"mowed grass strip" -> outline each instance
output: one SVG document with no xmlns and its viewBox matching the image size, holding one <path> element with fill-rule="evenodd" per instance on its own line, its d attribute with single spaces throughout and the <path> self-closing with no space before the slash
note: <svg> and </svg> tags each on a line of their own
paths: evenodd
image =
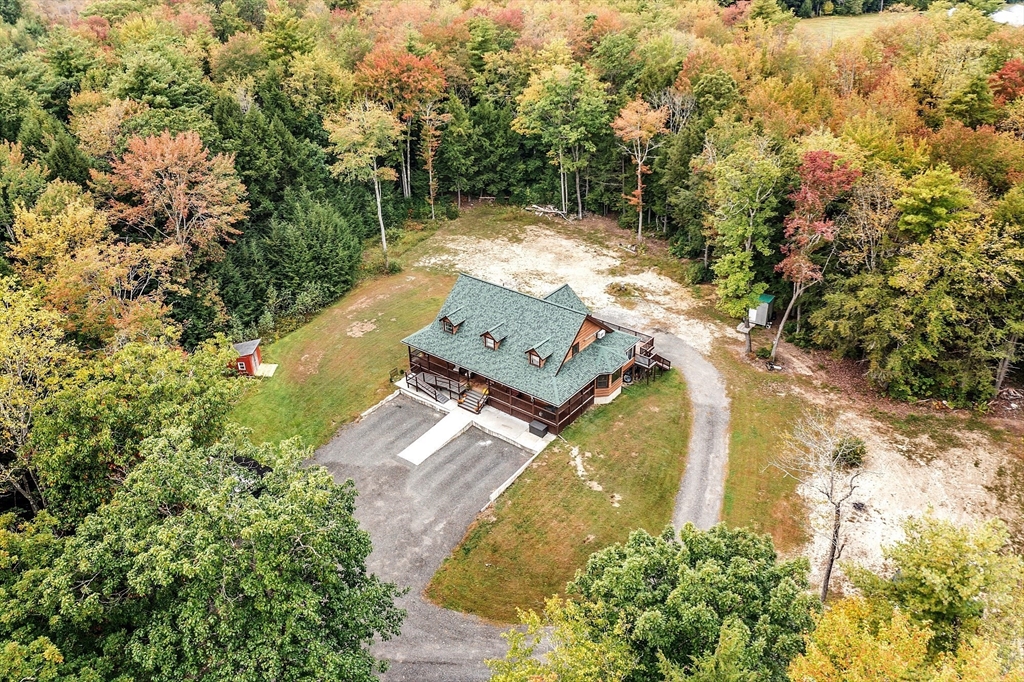
<svg viewBox="0 0 1024 682">
<path fill-rule="evenodd" d="M 803 501 L 796 491 L 796 481 L 770 465 L 772 459 L 782 452 L 785 436 L 804 412 L 807 403 L 790 389 L 794 377 L 789 374 L 770 374 L 740 361 L 726 348 L 714 353 L 713 362 L 724 375 L 730 400 L 730 448 L 722 520 L 732 527 L 746 527 L 772 535 L 777 549 L 784 552 L 799 548 L 807 541 L 807 534 L 803 521 L 806 517 Z"/>
<path fill-rule="evenodd" d="M 626 539 L 630 532 L 640 527 L 657 534 L 670 522 L 674 501 L 685 465 L 691 415 L 686 387 L 679 372 L 673 371 L 647 385 L 643 383 L 628 388 L 611 404 L 593 407 L 563 433 L 567 442 L 556 439 L 491 509 L 471 526 L 462 542 L 434 576 L 426 595 L 437 604 L 507 624 L 517 620 L 517 608 L 540 609 L 547 596 L 561 592 L 593 551 Z M 571 453 L 576 446 L 586 476 L 581 479 Z"/>
<path fill-rule="evenodd" d="M 298 435 L 306 445 L 318 446 L 328 441 L 340 425 L 350 421 L 391 392 L 389 373 L 393 367 L 407 368 L 407 350 L 400 340 L 433 320 L 455 279 L 416 270 L 364 281 L 341 300 L 302 327 L 267 347 L 264 352 L 263 362 L 280 364 L 274 377 L 262 380 L 235 408 L 232 415 L 234 421 L 252 430 L 253 442 L 275 442 Z"/>
</svg>

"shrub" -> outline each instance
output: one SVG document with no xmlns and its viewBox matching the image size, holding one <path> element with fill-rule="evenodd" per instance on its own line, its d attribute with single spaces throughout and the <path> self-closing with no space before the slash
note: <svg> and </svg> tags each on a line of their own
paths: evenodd
<svg viewBox="0 0 1024 682">
<path fill-rule="evenodd" d="M 862 466 L 866 455 L 866 445 L 863 439 L 851 436 L 844 436 L 836 446 L 834 454 L 835 458 L 846 468 L 850 469 Z"/>
<path fill-rule="evenodd" d="M 759 348 L 755 352 L 757 358 L 763 359 L 767 359 L 771 357 L 771 346 L 764 346 Z"/>
<path fill-rule="evenodd" d="M 693 285 L 706 283 L 711 280 L 712 271 L 705 264 L 701 259 L 687 264 L 684 272 L 684 276 L 687 283 Z"/>
</svg>

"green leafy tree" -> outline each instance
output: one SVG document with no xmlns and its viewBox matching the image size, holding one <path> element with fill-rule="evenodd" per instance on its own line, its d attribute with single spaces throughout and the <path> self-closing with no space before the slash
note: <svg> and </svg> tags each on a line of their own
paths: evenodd
<svg viewBox="0 0 1024 682">
<path fill-rule="evenodd" d="M 36 545 L 57 544 L 56 551 L 1 558 L 7 565 L 0 587 L 6 608 L 0 635 L 29 643 L 45 635 L 64 657 L 63 670 L 96 679 L 259 681 L 270 679 L 339 679 L 370 682 L 381 667 L 367 650 L 374 639 L 396 636 L 403 615 L 392 603 L 399 590 L 367 573 L 364 564 L 372 545 L 353 517 L 355 492 L 352 482 L 337 486 L 324 468 L 301 466 L 311 453 L 292 442 L 255 447 L 240 433 L 207 446 L 198 445 L 184 431 L 172 428 L 142 443 L 140 464 L 130 473 L 108 503 L 83 520 L 68 540 L 53 538 L 54 526 L 36 531 Z M 10 545 L 12 535 L 26 532 L 6 516 L 0 542 Z"/>
<path fill-rule="evenodd" d="M 594 679 L 609 682 L 623 682 L 637 668 L 637 658 L 620 632 L 612 631 L 596 634 L 588 626 L 581 606 L 572 602 L 553 598 L 546 603 L 543 618 L 532 611 L 523 615 L 523 628 L 512 629 L 503 635 L 510 648 L 505 658 L 486 662 L 492 671 L 491 682 L 534 682 L 538 680 L 557 680 L 561 682 L 589 682 Z M 545 636 L 549 636 L 553 647 L 543 661 L 536 655 Z"/>
<path fill-rule="evenodd" d="M 568 195 L 567 174 L 574 174 L 578 217 L 583 218 L 583 199 L 580 178 L 596 150 L 596 138 L 610 121 L 603 87 L 594 75 L 578 64 L 568 67 L 557 65 L 531 77 L 530 83 L 518 99 L 519 114 L 512 122 L 512 128 L 525 135 L 537 135 L 542 139 L 551 160 L 559 169 L 562 211 L 567 212 Z"/>
<path fill-rule="evenodd" d="M 50 139 L 44 159 L 51 180 L 60 179 L 86 186 L 89 179 L 90 164 L 88 159 L 68 133 L 61 131 Z"/>
<path fill-rule="evenodd" d="M 469 189 L 471 179 L 476 169 L 476 133 L 464 104 L 458 96 L 451 95 L 445 105 L 446 111 L 451 118 L 438 151 L 439 174 L 443 179 L 443 188 L 457 193 L 457 205 L 461 209 L 462 194 Z"/>
<path fill-rule="evenodd" d="M 785 680 L 786 665 L 803 647 L 803 637 L 811 628 L 817 601 L 808 592 L 806 559 L 779 562 L 770 537 L 719 525 L 705 532 L 686 525 L 677 541 L 671 528 L 657 538 L 636 530 L 624 545 L 615 545 L 595 553 L 567 589 L 577 602 L 562 615 L 568 621 L 575 650 L 609 655 L 600 660 L 618 665 L 630 663 L 617 642 L 624 642 L 635 661 L 634 669 L 615 667 L 621 679 L 633 681 L 663 680 L 663 670 L 679 670 L 706 680 L 716 670 L 736 672 L 738 680 L 747 680 L 751 671 L 764 680 Z M 538 668 L 537 673 L 551 673 L 551 669 Z"/>
<path fill-rule="evenodd" d="M 750 647 L 750 631 L 739 619 L 733 618 L 724 622 L 720 631 L 719 639 L 715 649 L 697 658 L 692 665 L 692 674 L 687 674 L 684 667 L 670 662 L 667 658 L 662 658 L 662 671 L 665 677 L 665 682 L 756 682 L 759 678 L 755 653 Z"/>
<path fill-rule="evenodd" d="M 28 463 L 25 451 L 40 411 L 40 405 L 47 397 L 60 390 L 63 382 L 75 367 L 75 350 L 65 342 L 62 320 L 58 314 L 42 308 L 41 302 L 28 291 L 19 289 L 12 278 L 2 278 L 0 282 L 0 494 L 16 492 L 36 511 L 43 506 L 38 494 L 38 482 L 33 469 Z"/>
<path fill-rule="evenodd" d="M 283 289 L 298 292 L 314 284 L 322 287 L 328 297 L 333 299 L 348 291 L 355 282 L 356 272 L 361 259 L 362 245 L 345 216 L 330 204 L 314 199 L 306 192 L 291 203 L 286 214 L 272 220 L 268 236 L 261 241 L 261 253 L 274 286 Z"/>
<path fill-rule="evenodd" d="M 325 121 L 325 126 L 330 136 L 331 148 L 337 159 L 331 171 L 339 177 L 373 184 L 386 271 L 389 266 L 384 219 L 382 214 L 381 181 L 393 181 L 398 177 L 393 168 L 386 165 L 386 158 L 394 152 L 398 140 L 402 133 L 402 127 L 394 113 L 382 105 L 366 100 Z"/>
<path fill-rule="evenodd" d="M 886 562 L 885 573 L 877 574 L 862 568 L 850 571 L 851 579 L 867 598 L 898 608 L 916 624 L 929 627 L 934 634 L 929 644 L 931 652 L 954 653 L 973 636 L 980 635 L 1002 646 L 1004 654 L 1014 655 L 1024 643 L 1024 559 L 1009 551 L 1009 536 L 1005 524 L 997 518 L 973 527 L 962 527 L 928 516 L 921 518 L 910 518 L 902 524 L 906 539 L 882 549 Z"/>
<path fill-rule="evenodd" d="M 210 98 L 208 84 L 204 82 L 202 71 L 191 59 L 175 49 L 166 48 L 156 51 L 141 50 L 125 58 L 125 72 L 114 76 L 110 85 L 111 93 L 116 97 L 144 103 L 156 108 L 202 107 Z"/>
<path fill-rule="evenodd" d="M 47 170 L 37 162 L 26 160 L 20 144 L 2 142 L 0 146 L 0 227 L 3 231 L 3 237 L 10 238 L 10 230 L 14 220 L 16 206 L 30 207 L 43 192 L 47 183 Z"/>
<path fill-rule="evenodd" d="M 713 218 L 717 259 L 712 267 L 716 276 L 720 308 L 734 317 L 743 317 L 768 285 L 755 282 L 754 262 L 755 252 L 767 257 L 772 252 L 771 238 L 777 227 L 775 222 L 786 177 L 782 159 L 767 139 L 756 138 L 739 142 L 728 156 L 715 164 L 713 171 L 714 185 L 713 203 L 715 209 Z"/>
<path fill-rule="evenodd" d="M 112 355 L 89 362 L 66 388 L 49 396 L 39 408 L 31 436 L 29 459 L 49 510 L 70 528 L 111 498 L 130 472 L 142 459 L 141 442 L 173 427 L 186 434 L 197 444 L 209 444 L 220 434 L 240 386 L 229 378 L 228 365 L 235 358 L 229 345 L 221 341 L 209 343 L 188 356 L 176 348 L 145 344 L 130 344 Z"/>
<path fill-rule="evenodd" d="M 993 123 L 997 117 L 997 111 L 994 104 L 994 98 L 986 77 L 979 75 L 970 79 L 965 87 L 953 93 L 943 104 L 944 113 L 948 116 L 958 120 L 971 127 Z"/>
<path fill-rule="evenodd" d="M 1018 319 L 1003 306 L 1014 296 L 1024 271 L 1024 247 L 1020 246 L 1020 227 L 1000 225 L 988 219 L 970 221 L 955 219 L 921 242 L 907 244 L 892 258 L 884 272 L 862 272 L 848 278 L 824 297 L 823 306 L 810 315 L 816 341 L 868 361 L 867 377 L 900 400 L 918 396 L 948 399 L 960 405 L 986 401 L 993 395 L 996 367 L 1007 351 L 1006 343 L 1013 326 L 992 323 Z"/>
<path fill-rule="evenodd" d="M 22 15 L 22 4 L 20 0 L 3 0 L 0 3 L 0 18 L 5 23 L 14 25 Z"/>
<path fill-rule="evenodd" d="M 971 207 L 975 200 L 970 190 L 963 186 L 960 179 L 948 165 L 943 164 L 926 171 L 915 177 L 905 189 L 903 195 L 893 203 L 901 213 L 898 224 L 900 230 L 914 238 L 923 238 L 944 227 L 959 214 Z"/>
</svg>

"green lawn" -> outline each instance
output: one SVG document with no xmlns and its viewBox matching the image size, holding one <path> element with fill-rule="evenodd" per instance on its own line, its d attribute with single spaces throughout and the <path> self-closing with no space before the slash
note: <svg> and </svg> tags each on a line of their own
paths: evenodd
<svg viewBox="0 0 1024 682">
<path fill-rule="evenodd" d="M 890 13 L 885 12 L 864 14 L 853 16 L 830 16 L 799 20 L 794 32 L 798 35 L 802 34 L 831 43 L 838 40 L 850 38 L 869 33 L 882 26 L 888 25 L 912 15 L 905 13 Z"/>
<path fill-rule="evenodd" d="M 328 441 L 340 425 L 353 419 L 393 390 L 389 382 L 389 370 L 407 366 L 407 355 L 401 339 L 432 320 L 451 287 L 454 278 L 418 271 L 366 280 L 339 302 L 302 327 L 265 348 L 264 363 L 279 363 L 274 378 L 261 380 L 235 408 L 232 415 L 233 420 L 251 429 L 254 442 L 275 441 L 299 435 L 307 445 L 318 446 Z"/>
<path fill-rule="evenodd" d="M 795 491 L 795 481 L 769 465 L 772 457 L 778 454 L 783 444 L 782 438 L 803 413 L 807 403 L 788 388 L 795 379 L 790 375 L 769 374 L 740 361 L 728 350 L 720 349 L 712 358 L 715 365 L 724 374 L 730 399 L 730 420 L 731 438 L 722 519 L 733 527 L 747 527 L 772 534 L 777 548 L 783 551 L 799 548 L 807 539 L 803 520 L 806 516 L 802 501 Z"/>
<path fill-rule="evenodd" d="M 556 440 L 497 502 L 493 512 L 478 519 L 454 553 L 447 559 L 427 589 L 427 596 L 439 604 L 501 622 L 515 622 L 517 608 L 541 609 L 545 598 L 561 591 L 593 551 L 626 539 L 630 531 L 641 528 L 657 534 L 670 522 L 674 501 L 685 464 L 690 424 L 690 408 L 685 383 L 675 370 L 651 383 L 631 387 L 609 405 L 593 407 L 563 433 L 565 441 Z M 572 447 L 578 447 L 588 478 L 581 481 L 571 457 Z"/>
</svg>

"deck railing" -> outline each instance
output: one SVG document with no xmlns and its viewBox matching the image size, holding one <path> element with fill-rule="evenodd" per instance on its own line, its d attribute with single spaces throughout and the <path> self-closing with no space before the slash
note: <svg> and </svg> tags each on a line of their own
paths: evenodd
<svg viewBox="0 0 1024 682">
<path fill-rule="evenodd" d="M 654 354 L 654 337 L 632 329 L 603 320 L 598 320 L 603 324 L 617 331 L 632 335 L 638 338 L 642 342 L 639 351 L 641 356 L 650 357 Z"/>
</svg>

